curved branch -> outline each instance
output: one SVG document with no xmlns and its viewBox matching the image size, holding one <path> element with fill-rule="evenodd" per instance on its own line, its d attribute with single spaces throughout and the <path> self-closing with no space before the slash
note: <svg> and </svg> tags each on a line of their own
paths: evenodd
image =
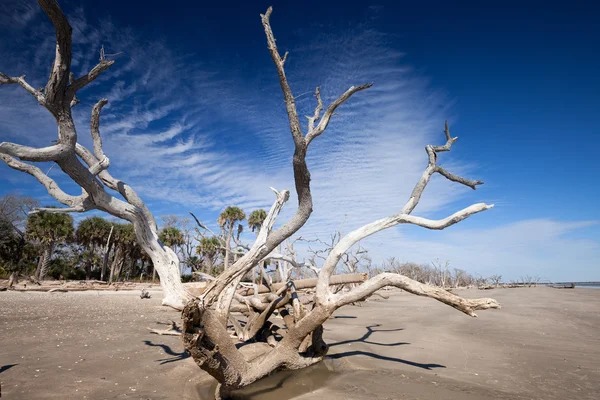
<svg viewBox="0 0 600 400">
<path fill-rule="evenodd" d="M 90 166 L 90 171 L 94 176 L 99 174 L 102 171 L 108 169 L 110 162 L 103 151 L 101 138 L 99 129 L 100 117 L 100 113 L 103 107 L 109 102 L 104 98 L 94 105 L 91 116 L 90 125 L 90 130 L 94 145 L 94 155 L 99 162 Z"/>
<path fill-rule="evenodd" d="M 58 144 L 41 148 L 37 148 L 15 144 L 16 143 L 2 142 L 0 145 L 0 154 L 4 154 L 8 156 L 16 157 L 24 161 L 42 162 L 55 161 L 59 159 L 69 151 L 68 147 L 62 144 Z"/>
<path fill-rule="evenodd" d="M 455 213 L 450 216 L 440 220 L 432 220 L 420 217 L 410 215 L 400 214 L 397 218 L 397 223 L 406 223 L 415 225 L 434 230 L 442 230 L 467 218 L 474 214 L 493 208 L 494 204 L 477 203 Z"/>
<path fill-rule="evenodd" d="M 370 83 L 368 84 L 364 84 L 357 87 L 353 86 L 351 87 L 330 105 L 323 115 L 323 117 L 315 129 L 309 132 L 306 137 L 306 141 L 307 145 L 316 137 L 320 135 L 324 132 L 328 125 L 330 120 L 334 113 L 337 108 L 346 101 L 354 94 L 359 91 L 364 90 L 369 88 L 374 84 Z"/>
<path fill-rule="evenodd" d="M 398 214 L 375 221 L 353 231 L 340 240 L 330 252 L 319 274 L 319 282 L 317 286 L 317 301 L 327 305 L 331 301 L 333 295 L 329 289 L 329 279 L 344 254 L 359 241 L 375 233 L 402 223 L 408 223 L 431 229 L 442 230 L 477 213 L 491 208 L 494 206 L 481 203 L 470 206 L 442 220 L 430 220 L 410 215 L 419 202 L 421 196 L 433 173 L 438 172 L 449 179 L 464 184 L 473 188 L 483 182 L 478 181 L 470 181 L 447 172 L 436 164 L 438 151 L 449 151 L 452 145 L 458 138 L 452 138 L 446 120 L 445 127 L 446 144 L 442 146 L 426 146 L 429 161 L 427 167 L 412 192 L 410 198 Z"/>
<path fill-rule="evenodd" d="M 61 203 L 79 211 L 80 212 L 94 208 L 87 194 L 83 194 L 80 196 L 73 196 L 69 195 L 62 190 L 54 180 L 49 177 L 39 168 L 33 165 L 28 164 L 18 160 L 5 154 L 0 154 L 0 159 L 6 163 L 9 167 L 29 174 L 36 178 L 47 190 L 50 195 Z"/>
<path fill-rule="evenodd" d="M 54 26 L 56 34 L 56 49 L 55 58 L 49 79 L 46 85 L 44 92 L 48 109 L 57 117 L 58 110 L 63 108 L 66 91 L 69 81 L 69 76 L 71 61 L 72 28 L 56 0 L 37 0 L 40 6 L 46 14 Z M 68 99 L 67 104 L 69 104 L 71 99 Z"/>
<path fill-rule="evenodd" d="M 90 123 L 90 130 L 94 145 L 94 154 L 97 159 L 101 160 L 106 157 L 103 151 L 102 144 L 102 140 L 100 134 L 99 128 L 100 120 L 100 114 L 102 109 L 108 102 L 107 98 L 103 98 L 96 103 L 93 108 L 92 111 Z"/>
<path fill-rule="evenodd" d="M 98 175 L 101 181 L 109 188 L 116 191 L 122 195 L 128 203 L 140 209 L 148 222 L 152 230 L 157 231 L 157 226 L 156 221 L 153 215 L 139 196 L 129 185 L 115 178 L 106 170 L 102 170 Z M 95 165 L 99 164 L 99 160 L 86 148 L 78 143 L 77 144 L 75 150 L 77 155 L 83 159 L 86 164 L 90 167 L 90 173 Z"/>
<path fill-rule="evenodd" d="M 473 317 L 477 316 L 474 311 L 479 310 L 492 309 L 499 309 L 500 307 L 496 300 L 488 298 L 476 299 L 464 299 L 449 292 L 444 289 L 420 283 L 402 275 L 391 273 L 382 273 L 370 279 L 346 293 L 334 295 L 333 304 L 336 308 L 361 300 L 371 295 L 378 290 L 387 286 L 394 286 L 416 295 L 429 297 L 451 306 L 464 313 Z"/>
<path fill-rule="evenodd" d="M 85 75 L 74 80 L 69 87 L 69 96 L 75 96 L 76 92 L 84 87 L 93 81 L 104 71 L 114 64 L 115 60 L 101 60 L 92 70 Z"/>
<path fill-rule="evenodd" d="M 478 180 L 469 180 L 459 176 L 453 174 L 449 172 L 440 166 L 436 166 L 433 172 L 436 172 L 443 176 L 449 180 L 455 182 L 460 183 L 473 189 L 476 190 L 476 186 L 485 183 Z"/>
</svg>

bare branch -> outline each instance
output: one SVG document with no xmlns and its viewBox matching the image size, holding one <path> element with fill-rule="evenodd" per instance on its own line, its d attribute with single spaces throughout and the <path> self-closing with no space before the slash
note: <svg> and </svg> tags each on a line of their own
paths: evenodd
<svg viewBox="0 0 600 400">
<path fill-rule="evenodd" d="M 272 12 L 272 7 L 269 7 L 264 15 L 261 13 L 261 19 L 267 39 L 269 50 L 278 72 L 281 87 L 283 92 L 292 135 L 295 143 L 297 147 L 302 145 L 304 142 L 304 137 L 301 129 L 293 95 L 285 74 L 284 67 L 284 63 L 285 59 L 281 57 L 278 51 L 272 29 L 270 25 L 270 16 Z"/>
<path fill-rule="evenodd" d="M 314 129 L 315 122 L 319 119 L 320 115 L 320 113 L 323 109 L 323 105 L 320 93 L 320 89 L 318 86 L 315 91 L 315 96 L 317 99 L 317 105 L 315 109 L 314 114 L 312 117 L 307 117 L 308 121 L 308 134 L 309 136 Z"/>
<path fill-rule="evenodd" d="M 219 320 L 224 324 L 227 320 L 230 306 L 236 289 L 244 274 L 247 272 L 263 258 L 261 254 L 267 251 L 267 242 L 276 218 L 289 198 L 289 191 L 285 190 L 281 192 L 271 188 L 275 193 L 277 198 L 268 213 L 258 233 L 256 240 L 248 252 L 235 263 L 232 267 L 221 274 L 218 279 L 210 283 L 205 290 L 201 297 L 202 301 L 206 304 L 212 304 L 218 296 L 218 303 L 216 306 L 216 314 Z"/>
<path fill-rule="evenodd" d="M 457 223 L 469 217 L 474 214 L 493 208 L 494 204 L 488 205 L 483 203 L 479 203 L 470 206 L 462 210 L 455 213 L 450 216 L 440 220 L 431 220 L 420 217 L 409 215 L 405 215 L 403 214 L 399 215 L 397 219 L 398 223 L 407 223 L 420 226 L 428 229 L 441 230 Z"/>
<path fill-rule="evenodd" d="M 477 185 L 483 184 L 483 182 L 478 180 L 469 180 L 453 174 L 449 172 L 440 166 L 436 166 L 434 172 L 436 172 L 448 179 L 455 182 L 460 183 L 469 187 L 475 190 Z"/>
<path fill-rule="evenodd" d="M 312 212 L 312 196 L 310 190 L 310 174 L 306 161 L 306 155 L 309 141 L 304 136 L 300 124 L 293 95 L 285 74 L 283 58 L 279 54 L 273 32 L 270 23 L 270 18 L 273 7 L 269 7 L 266 13 L 260 15 L 267 39 L 268 47 L 277 70 L 281 87 L 284 95 L 290 128 L 295 145 L 295 150 L 293 160 L 293 165 L 295 186 L 298 197 L 298 208 L 296 214 L 287 222 L 270 236 L 268 243 L 269 251 L 273 249 L 286 239 L 292 235 L 305 224 Z M 361 87 L 350 89 L 329 107 L 330 114 L 353 93 L 367 87 Z M 319 125 L 324 130 L 331 115 L 329 115 L 326 123 L 323 119 Z M 319 130 L 318 126 L 315 131 Z"/>
<path fill-rule="evenodd" d="M 101 181 L 109 188 L 116 191 L 122 195 L 128 203 L 140 209 L 152 229 L 156 232 L 157 228 L 156 220 L 153 215 L 139 196 L 129 185 L 122 181 L 115 178 L 106 170 L 102 170 L 98 175 Z M 91 172 L 94 166 L 99 164 L 99 161 L 88 149 L 77 143 L 75 150 L 77 155 L 82 158 L 89 167 Z"/>
<path fill-rule="evenodd" d="M 419 283 L 402 275 L 391 273 L 382 273 L 368 280 L 359 286 L 346 293 L 334 295 L 333 303 L 336 308 L 364 299 L 385 286 L 395 286 L 413 294 L 432 298 L 451 306 L 472 317 L 476 317 L 475 310 L 483 310 L 493 308 L 497 309 L 501 307 L 495 300 L 487 298 L 479 299 L 464 299 L 449 292 L 445 289 Z"/>
<path fill-rule="evenodd" d="M 84 87 L 93 81 L 104 71 L 114 64 L 115 60 L 107 60 L 103 59 L 87 74 L 73 81 L 69 87 L 69 96 L 75 96 L 76 92 Z"/>
<path fill-rule="evenodd" d="M 60 213 L 83 212 L 88 211 L 92 208 L 86 208 L 85 206 L 81 205 L 82 206 L 78 206 L 65 208 L 63 208 L 43 207 L 34 209 L 29 213 L 33 214 L 41 212 L 54 213 L 58 214 Z"/>
<path fill-rule="evenodd" d="M 447 141 L 445 145 L 441 146 L 432 146 L 433 151 L 437 153 L 438 152 L 450 151 L 452 144 L 458 140 L 458 137 L 452 138 L 450 134 L 448 123 L 448 121 L 445 121 L 445 127 L 444 131 Z"/>
<path fill-rule="evenodd" d="M 412 224 L 431 229 L 441 230 L 465 219 L 474 214 L 491 208 L 494 206 L 481 203 L 470 206 L 444 219 L 436 221 L 410 215 L 419 202 L 421 196 L 433 173 L 438 172 L 449 179 L 466 185 L 473 188 L 483 182 L 477 181 L 470 181 L 449 173 L 442 168 L 437 166 L 437 151 L 449 151 L 452 145 L 458 138 L 451 138 L 447 122 L 445 126 L 446 145 L 442 146 L 426 146 L 429 161 L 427 167 L 413 190 L 409 199 L 400 213 L 392 216 L 375 221 L 353 231 L 340 240 L 334 248 L 330 251 L 324 264 L 319 274 L 319 282 L 317 286 L 317 302 L 329 303 L 333 295 L 329 289 L 329 278 L 344 255 L 349 249 L 361 240 L 379 231 L 404 223 Z"/>
<path fill-rule="evenodd" d="M 102 109 L 108 102 L 108 100 L 103 98 L 95 104 L 92 110 L 92 113 L 90 125 L 90 130 L 94 145 L 94 155 L 100 161 L 97 163 L 90 167 L 90 172 L 94 175 L 98 175 L 101 171 L 105 170 L 109 167 L 110 163 L 109 159 L 106 156 L 103 151 L 101 138 L 99 129 L 100 113 Z"/>
<path fill-rule="evenodd" d="M 451 147 L 458 139 L 458 137 L 452 138 L 449 130 L 448 123 L 446 120 L 444 130 L 447 141 L 444 146 L 434 146 L 430 145 L 426 146 L 426 151 L 428 155 L 428 166 L 415 186 L 408 201 L 402 209 L 402 213 L 406 214 L 410 214 L 418 204 L 422 194 L 430 180 L 431 176 L 437 172 L 448 179 L 468 186 L 474 189 L 478 185 L 483 184 L 483 181 L 471 181 L 452 174 L 441 167 L 437 166 L 437 152 L 441 152 L 450 151 Z"/>
<path fill-rule="evenodd" d="M 93 208 L 93 204 L 89 201 L 87 194 L 83 194 L 80 196 L 72 196 L 67 194 L 57 185 L 55 181 L 42 172 L 44 171 L 35 166 L 25 163 L 7 155 L 0 153 L 0 159 L 6 163 L 9 167 L 29 174 L 36 178 L 41 184 L 45 186 L 50 195 L 61 203 L 71 207 L 74 212 L 76 208 L 79 213 Z"/>
<path fill-rule="evenodd" d="M 55 58 L 49 79 L 46 85 L 44 93 L 46 98 L 46 106 L 56 117 L 59 110 L 63 109 L 66 91 L 69 81 L 69 76 L 72 53 L 71 41 L 72 28 L 56 0 L 38 0 L 39 4 L 54 26 L 56 34 L 56 49 Z M 68 104 L 72 100 L 69 97 Z"/>
<path fill-rule="evenodd" d="M 37 99 L 39 104 L 43 105 L 45 101 L 45 97 L 41 91 L 35 89 L 25 81 L 25 75 L 18 77 L 10 77 L 0 72 L 0 85 L 7 84 L 18 84 L 26 90 Z"/>
<path fill-rule="evenodd" d="M 353 86 L 351 87 L 328 107 L 324 114 L 322 119 L 314 130 L 308 133 L 305 140 L 306 140 L 307 145 L 316 137 L 320 135 L 324 132 L 327 127 L 332 116 L 337 108 L 351 97 L 356 92 L 370 88 L 374 84 L 370 83 L 368 84 L 364 84 L 357 87 Z"/>
<path fill-rule="evenodd" d="M 4 154 L 9 156 L 16 157 L 24 161 L 45 162 L 52 161 L 56 161 L 68 152 L 68 146 L 59 143 L 59 144 L 41 148 L 37 148 L 15 144 L 8 142 L 2 142 L 0 145 L 0 154 Z"/>
</svg>

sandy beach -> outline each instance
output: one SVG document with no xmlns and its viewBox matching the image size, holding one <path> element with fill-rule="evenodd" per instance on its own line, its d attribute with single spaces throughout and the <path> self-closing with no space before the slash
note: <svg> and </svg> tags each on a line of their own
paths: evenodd
<svg viewBox="0 0 600 400">
<path fill-rule="evenodd" d="M 600 392 L 600 289 L 563 290 L 539 287 L 531 288 L 457 291 L 463 297 L 493 297 L 502 304 L 503 309 L 480 312 L 478 318 L 470 318 L 442 304 L 395 290 L 388 292 L 390 299 L 374 299 L 361 305 L 342 308 L 325 325 L 325 337 L 331 348 L 327 362 L 304 371 L 278 373 L 246 389 L 238 398 L 245 399 L 431 399 L 597 399 Z M 178 312 L 160 306 L 160 292 L 154 292 L 150 300 L 141 300 L 138 292 L 114 292 L 34 293 L 0 292 L 0 380 L 4 399 L 209 399 L 211 381 L 184 352 L 179 337 L 152 335 L 147 328 L 164 328 L 161 324 L 178 317 Z"/>
</svg>

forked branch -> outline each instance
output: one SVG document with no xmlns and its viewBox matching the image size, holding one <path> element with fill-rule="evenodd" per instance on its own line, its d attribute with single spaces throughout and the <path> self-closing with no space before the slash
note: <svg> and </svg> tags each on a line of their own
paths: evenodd
<svg viewBox="0 0 600 400">
<path fill-rule="evenodd" d="M 317 286 L 317 301 L 328 305 L 332 300 L 333 296 L 329 287 L 329 278 L 334 271 L 342 256 L 353 246 L 361 240 L 382 230 L 401 224 L 411 224 L 430 229 L 441 230 L 457 223 L 476 213 L 492 208 L 494 206 L 481 203 L 470 206 L 442 220 L 433 220 L 412 216 L 412 212 L 417 205 L 432 175 L 437 172 L 451 180 L 465 185 L 474 189 L 483 182 L 470 180 L 451 174 L 437 165 L 437 152 L 449 151 L 458 138 L 451 137 L 447 121 L 444 130 L 446 142 L 443 146 L 426 145 L 426 151 L 428 155 L 428 165 L 412 192 L 410 197 L 400 213 L 368 224 L 353 231 L 340 240 L 329 254 L 319 275 L 319 282 Z M 376 287 L 368 285 L 367 288 Z"/>
</svg>

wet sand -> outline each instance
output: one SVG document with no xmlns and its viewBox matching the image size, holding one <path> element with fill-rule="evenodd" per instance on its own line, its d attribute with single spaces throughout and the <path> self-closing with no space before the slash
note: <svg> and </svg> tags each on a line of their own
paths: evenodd
<svg viewBox="0 0 600 400">
<path fill-rule="evenodd" d="M 560 290 L 540 287 L 530 288 L 458 291 L 464 297 L 495 297 L 502 305 L 503 309 L 480 312 L 478 318 L 470 318 L 440 303 L 393 290 L 389 299 L 373 299 L 361 307 L 349 306 L 341 309 L 325 325 L 325 338 L 331 346 L 330 357 L 325 363 L 299 373 L 278 373 L 238 394 L 240 399 L 396 399 L 597 399 L 600 392 L 600 289 Z M 163 328 L 159 323 L 178 318 L 178 313 L 160 306 L 160 292 L 154 292 L 151 300 L 140 300 L 138 292 L 17 293 L 0 291 L 0 381 L 4 399 L 209 399 L 210 379 L 185 354 L 179 337 L 153 335 L 146 328 Z"/>
</svg>

